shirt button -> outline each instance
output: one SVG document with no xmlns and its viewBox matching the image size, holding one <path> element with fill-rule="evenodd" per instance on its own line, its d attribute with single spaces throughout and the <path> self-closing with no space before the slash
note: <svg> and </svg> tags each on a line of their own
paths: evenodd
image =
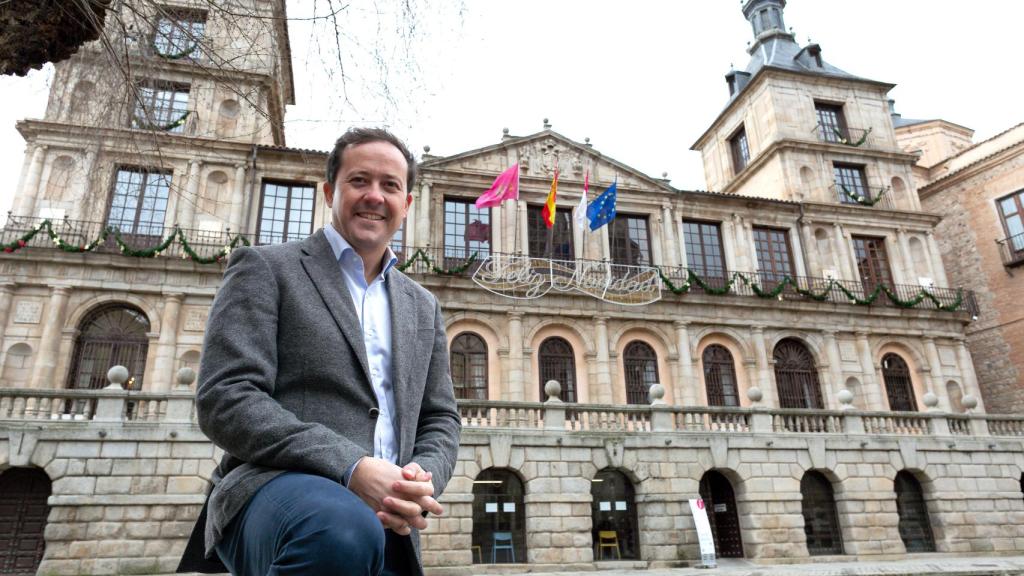
<svg viewBox="0 0 1024 576">
<path fill-rule="evenodd" d="M 379 416 L 380 412 L 379 408 L 374 407 L 369 410 L 369 416 L 371 419 L 375 419 Z"/>
</svg>

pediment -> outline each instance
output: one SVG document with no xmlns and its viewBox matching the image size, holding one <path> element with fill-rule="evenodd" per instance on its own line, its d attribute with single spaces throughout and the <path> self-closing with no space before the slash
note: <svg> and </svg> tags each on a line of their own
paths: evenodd
<svg viewBox="0 0 1024 576">
<path fill-rule="evenodd" d="M 429 158 L 421 163 L 421 170 L 472 175 L 497 175 L 513 164 L 520 163 L 520 180 L 550 181 L 557 166 L 560 182 L 577 181 L 581 183 L 588 172 L 592 190 L 607 186 L 617 179 L 619 188 L 650 190 L 674 191 L 667 181 L 653 178 L 631 167 L 604 155 L 588 144 L 579 143 L 550 130 L 546 130 L 530 136 L 520 137 L 507 137 L 497 144 L 446 157 Z"/>
</svg>

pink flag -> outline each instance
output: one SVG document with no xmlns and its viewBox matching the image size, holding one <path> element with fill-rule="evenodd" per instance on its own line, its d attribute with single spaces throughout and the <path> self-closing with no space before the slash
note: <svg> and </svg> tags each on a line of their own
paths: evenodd
<svg viewBox="0 0 1024 576">
<path fill-rule="evenodd" d="M 519 177 L 519 165 L 515 164 L 499 175 L 490 188 L 486 191 L 476 200 L 475 205 L 479 209 L 500 205 L 505 200 L 514 199 L 518 199 Z"/>
</svg>

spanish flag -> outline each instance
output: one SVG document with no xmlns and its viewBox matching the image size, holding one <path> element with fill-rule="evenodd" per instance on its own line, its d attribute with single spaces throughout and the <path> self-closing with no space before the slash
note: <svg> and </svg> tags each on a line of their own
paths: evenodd
<svg viewBox="0 0 1024 576">
<path fill-rule="evenodd" d="M 542 212 L 542 216 L 547 228 L 552 228 L 555 222 L 556 212 L 556 200 L 558 176 L 558 172 L 556 168 L 553 181 Z"/>
</svg>

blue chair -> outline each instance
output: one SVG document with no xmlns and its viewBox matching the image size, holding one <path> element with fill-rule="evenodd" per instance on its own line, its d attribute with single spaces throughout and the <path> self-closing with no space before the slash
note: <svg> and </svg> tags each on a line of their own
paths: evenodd
<svg viewBox="0 0 1024 576">
<path fill-rule="evenodd" d="M 496 563 L 496 555 L 498 550 L 504 550 L 509 552 L 510 556 L 511 562 L 515 564 L 515 555 L 511 532 L 493 532 L 492 557 L 492 564 Z"/>
</svg>

